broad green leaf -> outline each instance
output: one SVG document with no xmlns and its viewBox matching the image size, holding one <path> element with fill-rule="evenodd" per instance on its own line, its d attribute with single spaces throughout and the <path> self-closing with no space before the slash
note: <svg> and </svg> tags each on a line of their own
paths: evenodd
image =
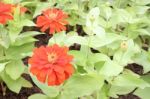
<svg viewBox="0 0 150 99">
<path fill-rule="evenodd" d="M 34 22 L 28 19 L 24 19 L 20 22 L 22 27 L 25 26 L 36 26 L 35 23 L 32 23 Z"/>
<path fill-rule="evenodd" d="M 73 32 L 70 32 L 66 34 L 65 32 L 61 32 L 54 35 L 49 41 L 48 45 L 51 45 L 56 44 L 61 45 L 70 46 L 76 43 L 79 44 L 83 45 L 87 45 L 88 43 L 87 44 L 87 39 L 85 37 L 79 36 L 78 37 L 77 33 L 72 31 Z"/>
<path fill-rule="evenodd" d="M 70 45 L 74 44 L 75 43 L 83 45 L 88 45 L 88 40 L 87 42 L 88 38 L 80 36 L 72 36 L 66 40 L 65 43 L 65 44 Z"/>
<path fill-rule="evenodd" d="M 4 27 L 0 27 L 0 45 L 6 48 L 8 48 L 10 44 L 10 39 L 8 35 L 7 30 L 4 29 Z"/>
<path fill-rule="evenodd" d="M 139 65 L 143 66 L 144 72 L 145 73 L 149 72 L 150 70 L 150 60 L 148 59 L 149 53 L 143 50 L 142 51 L 142 52 L 137 54 L 134 58 L 135 63 L 139 64 Z"/>
<path fill-rule="evenodd" d="M 106 84 L 104 84 L 104 85 L 98 93 L 97 91 L 97 99 L 109 99 L 109 98 L 108 94 L 110 85 Z"/>
<path fill-rule="evenodd" d="M 32 51 L 32 50 L 34 46 L 34 44 L 32 43 L 26 43 L 28 44 L 24 44 L 20 46 L 10 46 L 6 51 L 6 57 L 9 59 L 17 59 L 15 60 L 20 59 L 21 59 L 27 56 L 26 54 Z"/>
<path fill-rule="evenodd" d="M 23 60 L 13 60 L 9 62 L 6 66 L 6 72 L 12 79 L 17 80 L 22 74 L 24 72 L 25 66 L 22 61 Z"/>
<path fill-rule="evenodd" d="M 90 55 L 88 61 L 92 62 L 94 64 L 101 61 L 109 61 L 110 59 L 107 55 L 100 53 L 97 53 Z"/>
<path fill-rule="evenodd" d="M 126 71 L 122 74 L 121 74 L 114 79 L 112 83 L 112 85 L 123 87 L 137 87 L 142 88 L 149 87 L 150 85 L 141 78 L 140 77 L 140 76 L 130 71 Z"/>
<path fill-rule="evenodd" d="M 11 79 L 5 72 L 2 72 L 0 75 L 3 80 L 6 84 L 8 88 L 12 91 L 16 93 L 19 93 L 21 89 L 23 86 L 28 87 L 32 87 L 32 86 L 28 81 L 23 78 L 20 78 L 16 80 Z"/>
<path fill-rule="evenodd" d="M 75 75 L 69 79 L 63 87 L 63 91 L 61 93 L 61 99 L 71 99 L 84 96 L 86 95 L 90 95 L 91 94 L 95 91 L 100 90 L 104 83 L 104 80 L 102 76 L 94 74 L 86 74 L 84 75 Z"/>
<path fill-rule="evenodd" d="M 40 3 L 39 1 L 39 4 L 37 4 L 33 17 L 34 18 L 41 14 L 42 12 L 43 11 L 48 8 L 52 6 L 53 5 L 52 1 L 51 3 Z"/>
<path fill-rule="evenodd" d="M 100 69 L 99 73 L 101 74 L 109 77 L 110 76 L 116 76 L 120 74 L 123 70 L 123 66 L 122 66 L 117 63 L 113 61 L 109 60 L 110 61 L 106 61 L 101 69 Z"/>
<path fill-rule="evenodd" d="M 135 91 L 134 94 L 135 95 L 139 96 L 141 99 L 149 99 L 150 95 L 149 91 L 150 93 L 150 87 L 146 87 L 148 88 L 140 89 L 140 88 Z"/>
<path fill-rule="evenodd" d="M 124 95 L 129 93 L 133 91 L 136 87 L 131 87 L 133 86 L 128 87 L 114 86 L 112 85 L 109 91 L 109 96 L 116 98 L 118 98 L 118 95 Z"/>
<path fill-rule="evenodd" d="M 150 84 L 150 74 L 145 75 L 141 76 L 142 79 Z"/>
<path fill-rule="evenodd" d="M 30 96 L 29 95 L 28 99 L 51 99 L 46 96 L 47 95 L 40 94 L 34 94 Z"/>
<path fill-rule="evenodd" d="M 19 35 L 18 36 L 16 39 L 16 41 L 11 45 L 19 46 L 24 44 L 29 43 L 36 41 L 38 41 L 32 37 L 40 34 L 42 34 L 42 33 L 34 31 L 28 31 L 30 32 L 26 32 L 22 33 Z"/>
<path fill-rule="evenodd" d="M 74 56 L 74 62 L 78 65 L 82 66 L 86 66 L 86 59 L 87 59 L 86 55 L 84 55 L 81 51 L 71 50 L 70 52 L 69 50 L 69 54 Z"/>
<path fill-rule="evenodd" d="M 123 40 L 127 39 L 126 38 L 126 37 L 115 34 L 111 33 L 109 33 L 104 36 L 106 37 L 100 38 L 97 36 L 95 36 L 91 37 L 90 43 L 89 46 L 93 48 L 98 48 L 112 43 L 116 41 Z"/>
<path fill-rule="evenodd" d="M 130 0 L 139 5 L 146 5 L 150 3 L 150 1 L 148 0 L 139 0 L 133 1 L 135 0 Z"/>
<path fill-rule="evenodd" d="M 88 18 L 91 19 L 99 17 L 100 13 L 100 9 L 97 7 L 93 8 L 92 8 L 89 13 Z"/>
<path fill-rule="evenodd" d="M 0 63 L 0 72 L 2 72 L 5 68 L 6 64 L 8 64 L 8 62 L 3 62 L 5 63 Z"/>
</svg>

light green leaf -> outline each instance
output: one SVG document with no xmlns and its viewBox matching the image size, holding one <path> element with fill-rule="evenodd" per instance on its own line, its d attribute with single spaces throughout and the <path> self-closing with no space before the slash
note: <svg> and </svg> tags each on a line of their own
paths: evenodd
<svg viewBox="0 0 150 99">
<path fill-rule="evenodd" d="M 6 48 L 8 48 L 10 44 L 10 39 L 8 35 L 7 30 L 6 30 L 2 27 L 0 27 L 0 45 Z"/>
<path fill-rule="evenodd" d="M 137 54 L 134 58 L 135 63 L 139 64 L 139 65 L 143 66 L 144 72 L 145 73 L 149 72 L 150 70 L 150 60 L 148 59 L 149 53 L 143 50 L 142 51 L 142 52 Z"/>
<path fill-rule="evenodd" d="M 35 26 L 35 23 L 32 23 L 34 22 L 28 19 L 25 19 L 21 21 L 21 26 Z"/>
<path fill-rule="evenodd" d="M 36 41 L 38 41 L 32 37 L 36 35 L 42 34 L 42 33 L 34 31 L 29 31 L 27 32 L 22 33 L 19 35 L 18 36 L 16 39 L 16 41 L 11 45 L 19 46 L 24 44 L 29 43 Z"/>
<path fill-rule="evenodd" d="M 39 1 L 39 5 L 38 3 L 34 13 L 33 18 L 34 18 L 42 13 L 42 11 L 43 11 L 48 8 L 52 6 L 53 5 L 52 1 L 51 3 L 40 3 Z"/>
<path fill-rule="evenodd" d="M 140 76 L 130 71 L 126 71 L 122 74 L 121 74 L 114 79 L 112 85 L 123 87 L 137 87 L 142 88 L 149 87 L 150 85 L 141 78 L 140 77 Z"/>
<path fill-rule="evenodd" d="M 26 43 L 28 44 L 24 44 L 20 46 L 13 46 L 9 47 L 6 51 L 6 57 L 9 59 L 17 59 L 15 60 L 20 59 L 21 59 L 27 56 L 26 55 L 26 54 L 32 51 L 33 47 L 34 47 L 34 43 Z"/>
<path fill-rule="evenodd" d="M 11 78 L 15 80 L 19 78 L 22 74 L 24 72 L 25 66 L 22 61 L 23 60 L 13 60 L 7 64 L 6 67 L 6 72 Z"/>
<path fill-rule="evenodd" d="M 129 87 L 115 86 L 112 85 L 109 91 L 109 96 L 116 98 L 118 98 L 118 95 L 124 95 L 129 93 L 133 91 L 136 87 L 132 86 L 134 87 L 131 86 Z"/>
<path fill-rule="evenodd" d="M 80 51 L 72 50 L 68 52 L 70 53 L 69 54 L 74 56 L 74 62 L 78 65 L 82 66 L 86 66 L 86 55 L 85 55 Z"/>
<path fill-rule="evenodd" d="M 20 78 L 16 80 L 11 79 L 5 72 L 2 72 L 0 75 L 3 80 L 6 84 L 8 88 L 12 91 L 16 93 L 19 93 L 21 89 L 23 86 L 28 87 L 32 87 L 32 86 L 28 81 L 23 78 Z"/>
<path fill-rule="evenodd" d="M 102 76 L 94 74 L 87 74 L 85 75 L 75 75 L 67 81 L 65 85 L 63 87 L 63 91 L 61 93 L 61 99 L 71 99 L 84 96 L 86 95 L 90 95 L 91 94 L 95 91 L 100 90 L 104 83 L 104 80 Z"/>
<path fill-rule="evenodd" d="M 113 61 L 109 60 L 110 61 L 106 61 L 104 65 L 100 70 L 99 73 L 106 76 L 116 76 L 120 74 L 123 70 L 123 66 L 120 65 Z"/>
<path fill-rule="evenodd" d="M 116 41 L 123 40 L 127 39 L 125 38 L 127 37 L 122 36 L 112 33 L 108 33 L 102 38 L 97 37 L 99 36 L 95 36 L 91 37 L 91 40 L 89 41 L 91 41 L 89 45 L 90 47 L 97 48 L 110 44 Z"/>
<path fill-rule="evenodd" d="M 6 64 L 8 64 L 8 62 L 3 62 L 5 63 L 0 63 L 0 72 L 2 72 L 5 68 Z"/>
<path fill-rule="evenodd" d="M 47 95 L 40 94 L 34 94 L 30 96 L 29 95 L 28 99 L 51 99 L 46 96 Z"/>
<path fill-rule="evenodd" d="M 150 95 L 149 91 L 150 93 L 150 87 L 146 87 L 148 88 L 140 89 L 140 88 L 135 91 L 134 94 L 135 95 L 139 96 L 141 99 L 149 99 Z"/>
</svg>

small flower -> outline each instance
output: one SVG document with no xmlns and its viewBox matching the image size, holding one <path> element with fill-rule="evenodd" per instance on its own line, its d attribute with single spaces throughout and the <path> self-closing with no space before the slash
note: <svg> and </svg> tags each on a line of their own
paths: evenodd
<svg viewBox="0 0 150 99">
<path fill-rule="evenodd" d="M 42 13 L 43 14 L 37 17 L 37 23 L 36 21 L 37 27 L 41 27 L 41 31 L 44 32 L 48 29 L 50 29 L 49 32 L 49 34 L 54 34 L 55 32 L 59 32 L 65 30 L 66 30 L 65 24 L 66 26 L 68 23 L 66 20 L 66 18 L 69 16 L 62 11 L 62 10 L 54 8 L 55 9 L 48 9 Z"/>
<path fill-rule="evenodd" d="M 120 45 L 122 49 L 127 49 L 128 45 L 126 41 L 121 42 L 121 45 Z"/>
<path fill-rule="evenodd" d="M 12 5 L 11 4 L 7 4 L 0 2 L 0 24 L 7 24 L 5 23 L 9 20 L 13 20 L 13 15 L 12 17 L 11 11 Z"/>
<path fill-rule="evenodd" d="M 52 45 L 54 46 L 45 46 L 47 47 L 42 46 L 38 48 L 34 49 L 33 54 L 33 55 L 29 60 L 29 64 L 31 65 L 30 70 L 31 73 L 36 76 L 39 81 L 43 83 L 48 83 L 49 86 L 59 85 L 63 83 L 66 80 L 73 74 L 74 70 L 73 66 L 72 66 L 71 62 L 73 58 L 72 56 L 67 54 L 67 53 L 69 49 L 66 47 L 61 47 L 57 45 Z"/>
</svg>

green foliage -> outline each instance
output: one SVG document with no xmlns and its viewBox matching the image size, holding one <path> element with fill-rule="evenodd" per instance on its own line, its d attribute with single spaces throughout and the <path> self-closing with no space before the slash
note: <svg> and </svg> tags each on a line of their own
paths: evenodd
<svg viewBox="0 0 150 99">
<path fill-rule="evenodd" d="M 28 18 L 23 14 L 20 13 L 20 9 L 18 7 L 14 10 L 13 17 L 14 15 L 14 20 L 8 22 L 7 25 L 0 25 L 0 78 L 1 78 L 3 82 L 5 82 L 7 86 L 10 90 L 14 92 L 19 93 L 22 87 L 32 87 L 32 85 L 29 81 L 25 80 L 22 76 L 23 73 L 25 73 L 25 68 L 26 68 L 22 60 L 24 58 L 30 54 L 31 53 L 34 46 L 34 42 L 37 40 L 32 37 L 41 33 L 34 31 L 30 31 L 22 33 L 24 26 L 35 26 L 35 24 Z M 10 0 L 4 0 L 8 3 L 16 3 L 22 1 Z"/>
<path fill-rule="evenodd" d="M 67 46 L 71 48 L 76 45 L 81 47 L 69 51 L 69 54 L 73 55 L 74 59 L 72 63 L 75 68 L 75 72 L 73 76 L 69 79 L 59 86 L 49 86 L 46 84 L 40 83 L 37 78 L 30 74 L 34 82 L 43 92 L 43 94 L 35 94 L 29 97 L 29 99 L 77 99 L 77 98 L 84 99 L 108 99 L 111 97 L 118 98 L 118 95 L 123 95 L 127 94 L 131 92 L 136 95 L 143 99 L 149 99 L 150 83 L 150 78 L 149 74 L 150 70 L 150 13 L 150 0 L 45 0 L 45 2 L 41 2 L 41 0 L 2 0 L 8 3 L 15 4 L 19 3 L 19 4 L 28 8 L 28 13 L 20 14 L 20 9 L 17 7 L 13 14 L 14 20 L 9 21 L 6 25 L 0 25 L 0 78 L 5 82 L 9 89 L 17 93 L 20 91 L 21 87 L 31 87 L 31 84 L 20 76 L 25 72 L 25 67 L 22 61 L 22 59 L 32 54 L 32 50 L 34 47 L 34 42 L 38 40 L 32 37 L 40 34 L 44 35 L 40 32 L 34 31 L 30 31 L 30 29 L 36 26 L 34 22 L 38 16 L 45 10 L 49 8 L 57 8 L 61 9 L 66 12 L 69 16 L 68 20 L 69 24 L 67 31 L 63 31 L 59 33 L 55 34 L 49 39 L 48 44 L 49 45 L 57 44 L 63 46 Z M 130 70 L 130 64 L 139 65 L 143 68 L 142 75 L 136 73 Z M 29 30 L 29 31 L 26 31 L 25 27 L 29 27 Z"/>
</svg>

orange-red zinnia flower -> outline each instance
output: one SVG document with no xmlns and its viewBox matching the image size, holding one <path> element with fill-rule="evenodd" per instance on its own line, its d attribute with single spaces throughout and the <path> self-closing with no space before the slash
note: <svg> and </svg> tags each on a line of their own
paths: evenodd
<svg viewBox="0 0 150 99">
<path fill-rule="evenodd" d="M 11 9 L 12 5 L 10 4 L 5 4 L 1 2 L 0 3 L 0 24 L 7 24 L 5 23 L 9 20 L 12 20 L 13 18 L 13 16 L 11 14 Z"/>
<path fill-rule="evenodd" d="M 43 32 L 44 32 L 48 29 L 50 29 L 49 32 L 50 34 L 54 34 L 55 32 L 59 32 L 65 30 L 66 30 L 65 24 L 66 26 L 68 23 L 66 20 L 66 18 L 69 16 L 62 11 L 62 10 L 54 8 L 55 9 L 48 9 L 45 11 L 44 11 L 42 15 L 37 17 L 37 21 L 36 23 L 38 27 L 42 27 L 41 30 Z"/>
<path fill-rule="evenodd" d="M 71 76 L 74 71 L 74 69 L 71 63 L 71 62 L 73 58 L 72 56 L 67 54 L 68 50 L 68 48 L 66 47 L 61 47 L 55 44 L 56 45 L 50 46 L 45 46 L 47 47 L 42 46 L 38 48 L 35 48 L 33 52 L 33 56 L 29 59 L 29 64 L 31 65 L 30 70 L 31 73 L 36 76 L 39 81 L 43 83 L 47 83 L 50 86 L 59 85 L 61 84 L 67 79 Z"/>
</svg>

